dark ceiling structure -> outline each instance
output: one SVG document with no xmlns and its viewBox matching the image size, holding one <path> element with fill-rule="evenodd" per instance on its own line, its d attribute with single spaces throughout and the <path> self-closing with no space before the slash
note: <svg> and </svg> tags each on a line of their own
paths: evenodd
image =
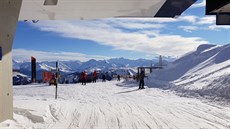
<svg viewBox="0 0 230 129">
<path fill-rule="evenodd" d="M 230 25 L 230 0 L 206 0 L 206 15 L 216 15 L 216 25 Z"/>
</svg>

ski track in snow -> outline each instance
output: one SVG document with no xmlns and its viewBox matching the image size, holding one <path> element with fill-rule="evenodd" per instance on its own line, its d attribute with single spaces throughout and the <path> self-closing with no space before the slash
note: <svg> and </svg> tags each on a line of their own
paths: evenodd
<svg viewBox="0 0 230 129">
<path fill-rule="evenodd" d="M 20 86 L 14 87 L 14 120 L 9 120 L 0 124 L 0 127 L 5 128 L 19 128 L 30 129 L 35 128 L 64 129 L 226 129 L 230 128 L 230 108 L 222 106 L 216 104 L 204 102 L 198 99 L 180 97 L 169 91 L 165 91 L 154 88 L 147 88 L 143 90 L 136 90 L 137 88 L 134 84 L 122 83 L 113 81 L 107 82 L 90 83 L 85 86 L 78 84 L 60 85 L 58 89 L 58 100 L 54 99 L 55 86 Z"/>
</svg>

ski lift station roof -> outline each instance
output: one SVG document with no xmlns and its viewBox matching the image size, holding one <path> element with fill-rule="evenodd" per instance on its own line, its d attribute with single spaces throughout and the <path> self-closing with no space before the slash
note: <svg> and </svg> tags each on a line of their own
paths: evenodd
<svg viewBox="0 0 230 129">
<path fill-rule="evenodd" d="M 197 0 L 22 0 L 22 4 L 20 13 L 19 20 L 57 20 L 80 19 L 92 19 L 100 18 L 123 17 L 174 17 L 179 15 L 190 6 Z"/>
</svg>

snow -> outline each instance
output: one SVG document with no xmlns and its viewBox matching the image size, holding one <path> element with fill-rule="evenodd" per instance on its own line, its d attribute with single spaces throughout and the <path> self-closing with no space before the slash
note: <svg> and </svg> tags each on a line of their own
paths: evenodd
<svg viewBox="0 0 230 129">
<path fill-rule="evenodd" d="M 134 76 L 132 75 L 136 75 L 136 72 L 137 70 L 133 68 L 126 67 L 123 67 L 119 68 L 115 68 L 111 69 L 112 72 L 118 75 L 124 76 L 129 75 Z"/>
<path fill-rule="evenodd" d="M 230 75 L 230 44 L 226 45 L 220 46 L 208 44 L 204 44 L 199 46 L 196 51 L 188 53 L 170 64 L 162 69 L 154 71 L 148 78 L 148 85 L 151 87 L 157 87 L 169 89 L 177 91 L 187 96 L 188 94 L 198 96 L 196 95 L 204 96 L 208 96 L 213 98 L 220 97 L 227 99 L 230 99 L 230 81 L 228 78 Z"/>
<path fill-rule="evenodd" d="M 29 77 L 26 75 L 22 74 L 18 72 L 13 72 L 13 77 L 21 76 L 24 77 Z"/>
<path fill-rule="evenodd" d="M 85 86 L 78 84 L 60 85 L 58 88 L 58 99 L 54 100 L 55 86 L 47 86 L 46 84 L 38 85 L 17 86 L 13 87 L 14 93 L 14 120 L 8 120 L 1 123 L 0 127 L 4 129 L 21 128 L 28 129 L 38 128 L 57 129 L 63 129 L 67 128 L 72 129 L 89 129 L 93 128 L 98 129 L 151 129 L 202 129 L 223 129 L 230 128 L 230 108 L 226 106 L 222 106 L 215 103 L 208 102 L 193 98 L 179 97 L 169 90 L 163 90 L 155 88 L 147 88 L 143 90 L 137 90 L 137 84 L 135 81 L 131 82 L 127 82 L 107 81 L 108 82 L 89 83 Z"/>
<path fill-rule="evenodd" d="M 52 69 L 55 69 L 55 67 L 53 67 L 49 66 L 44 63 L 40 64 L 39 63 L 39 67 L 44 70 L 49 71 Z"/>
</svg>

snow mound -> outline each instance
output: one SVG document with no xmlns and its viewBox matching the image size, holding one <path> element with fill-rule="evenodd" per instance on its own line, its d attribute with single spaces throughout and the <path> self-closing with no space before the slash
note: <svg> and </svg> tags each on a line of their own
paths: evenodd
<svg viewBox="0 0 230 129">
<path fill-rule="evenodd" d="M 216 46 L 217 45 L 207 44 L 203 44 L 199 46 L 198 45 L 197 50 L 198 52 L 202 52 L 203 51 L 211 48 Z"/>
<path fill-rule="evenodd" d="M 230 79 L 228 79 L 230 75 L 230 45 L 217 46 L 215 45 L 206 45 L 206 44 L 198 47 L 196 51 L 190 53 L 185 55 L 172 63 L 163 69 L 157 70 L 151 74 L 148 78 L 148 85 L 151 87 L 155 87 L 168 88 L 185 93 L 189 92 L 196 93 L 200 95 L 205 95 L 217 97 L 230 98 Z"/>
<path fill-rule="evenodd" d="M 30 78 L 28 76 L 18 72 L 13 72 L 13 85 L 25 85 L 30 83 Z"/>
</svg>

